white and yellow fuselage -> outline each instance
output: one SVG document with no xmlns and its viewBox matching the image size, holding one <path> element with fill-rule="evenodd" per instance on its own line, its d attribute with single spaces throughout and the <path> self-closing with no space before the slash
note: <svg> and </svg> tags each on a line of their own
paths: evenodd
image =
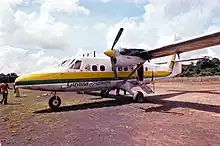
<svg viewBox="0 0 220 146">
<path fill-rule="evenodd" d="M 129 76 L 129 75 L 136 66 L 126 66 L 117 68 L 118 74 L 118 79 L 114 78 L 114 73 L 112 70 L 112 66 L 109 58 L 86 58 L 82 57 L 84 58 L 70 60 L 65 63 L 51 69 L 44 70 L 37 72 L 31 73 L 18 77 L 15 81 L 15 87 L 18 88 L 47 91 L 54 91 L 61 92 L 70 91 L 74 92 L 83 91 L 91 91 L 108 89 L 116 87 L 120 83 Z M 167 67 L 163 67 L 158 65 L 145 62 L 144 67 L 143 76 L 146 83 L 150 83 L 152 76 L 152 70 L 154 78 L 161 78 L 172 77 L 180 73 L 181 73 L 181 64 L 174 64 L 175 55 L 173 55 Z M 128 81 L 135 81 L 138 73 L 134 73 Z"/>
</svg>

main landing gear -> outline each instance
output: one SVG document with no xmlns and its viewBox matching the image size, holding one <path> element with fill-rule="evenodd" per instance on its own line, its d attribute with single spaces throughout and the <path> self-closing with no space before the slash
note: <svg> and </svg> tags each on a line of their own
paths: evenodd
<svg viewBox="0 0 220 146">
<path fill-rule="evenodd" d="M 133 101 L 137 103 L 141 103 L 144 102 L 144 95 L 141 91 L 137 91 L 134 95 L 133 97 Z"/>
<path fill-rule="evenodd" d="M 53 110 L 58 109 L 61 104 L 61 99 L 56 95 L 56 91 L 53 95 L 51 92 L 52 96 L 51 98 L 50 98 L 48 103 L 51 109 Z"/>
<path fill-rule="evenodd" d="M 144 95 L 141 91 L 137 91 L 134 95 L 133 93 L 133 101 L 136 103 L 143 103 L 144 101 Z M 108 90 L 101 90 L 101 92 L 100 93 L 102 98 L 107 97 L 108 97 L 110 91 Z"/>
<path fill-rule="evenodd" d="M 108 97 L 110 90 L 101 90 L 100 94 L 102 98 Z"/>
</svg>

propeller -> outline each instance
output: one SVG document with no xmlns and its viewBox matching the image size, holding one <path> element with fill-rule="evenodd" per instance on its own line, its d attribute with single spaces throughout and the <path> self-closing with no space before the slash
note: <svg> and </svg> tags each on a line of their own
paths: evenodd
<svg viewBox="0 0 220 146">
<path fill-rule="evenodd" d="M 118 41 L 124 29 L 122 28 L 120 28 L 116 37 L 112 46 L 111 50 L 113 50 L 114 47 Z"/>
<path fill-rule="evenodd" d="M 112 66 L 112 69 L 114 72 L 115 77 L 118 78 L 118 77 L 115 64 L 116 64 L 116 60 L 117 61 L 115 57 L 116 55 L 116 51 L 115 53 L 114 47 L 117 43 L 124 29 L 122 28 L 120 28 L 116 37 L 111 48 L 111 50 L 108 50 L 104 52 L 104 54 L 110 57 Z"/>
</svg>

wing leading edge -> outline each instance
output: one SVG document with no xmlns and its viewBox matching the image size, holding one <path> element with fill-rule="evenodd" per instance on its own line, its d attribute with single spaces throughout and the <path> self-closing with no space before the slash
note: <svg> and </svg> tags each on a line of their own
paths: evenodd
<svg viewBox="0 0 220 146">
<path fill-rule="evenodd" d="M 204 48 L 209 47 L 215 46 L 216 45 L 220 45 L 220 32 L 216 32 L 211 34 L 205 35 L 191 39 L 186 40 L 182 41 L 175 42 L 172 44 L 161 47 L 151 50 L 148 51 L 151 57 L 151 59 L 153 59 L 170 55 L 177 53 L 178 54 L 185 52 L 187 52 Z"/>
</svg>

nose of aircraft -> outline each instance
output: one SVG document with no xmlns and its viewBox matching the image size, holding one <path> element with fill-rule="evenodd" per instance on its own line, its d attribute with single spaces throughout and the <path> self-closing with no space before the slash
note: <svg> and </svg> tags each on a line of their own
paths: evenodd
<svg viewBox="0 0 220 146">
<path fill-rule="evenodd" d="M 66 68 L 50 68 L 48 69 L 41 70 L 39 71 L 33 72 L 19 76 L 20 77 L 17 77 L 14 83 L 14 85 L 18 87 L 29 86 L 43 84 L 53 83 L 55 79 L 56 82 L 56 79 L 62 79 L 63 75 L 62 76 L 62 72 L 66 72 L 67 71 Z"/>
<path fill-rule="evenodd" d="M 48 74 L 42 73 L 31 73 L 23 75 L 22 75 L 16 78 L 15 83 L 14 81 L 14 85 L 18 87 L 19 86 L 28 86 L 36 84 L 40 84 L 45 81 L 45 80 L 48 76 Z"/>
<path fill-rule="evenodd" d="M 103 53 L 106 55 L 110 57 L 115 57 L 116 54 L 114 50 L 107 50 Z"/>
<path fill-rule="evenodd" d="M 29 83 L 30 82 L 34 80 L 34 79 L 33 75 L 29 74 L 25 74 L 27 75 L 22 75 L 16 78 L 15 82 L 14 83 L 15 86 L 28 85 Z"/>
</svg>

